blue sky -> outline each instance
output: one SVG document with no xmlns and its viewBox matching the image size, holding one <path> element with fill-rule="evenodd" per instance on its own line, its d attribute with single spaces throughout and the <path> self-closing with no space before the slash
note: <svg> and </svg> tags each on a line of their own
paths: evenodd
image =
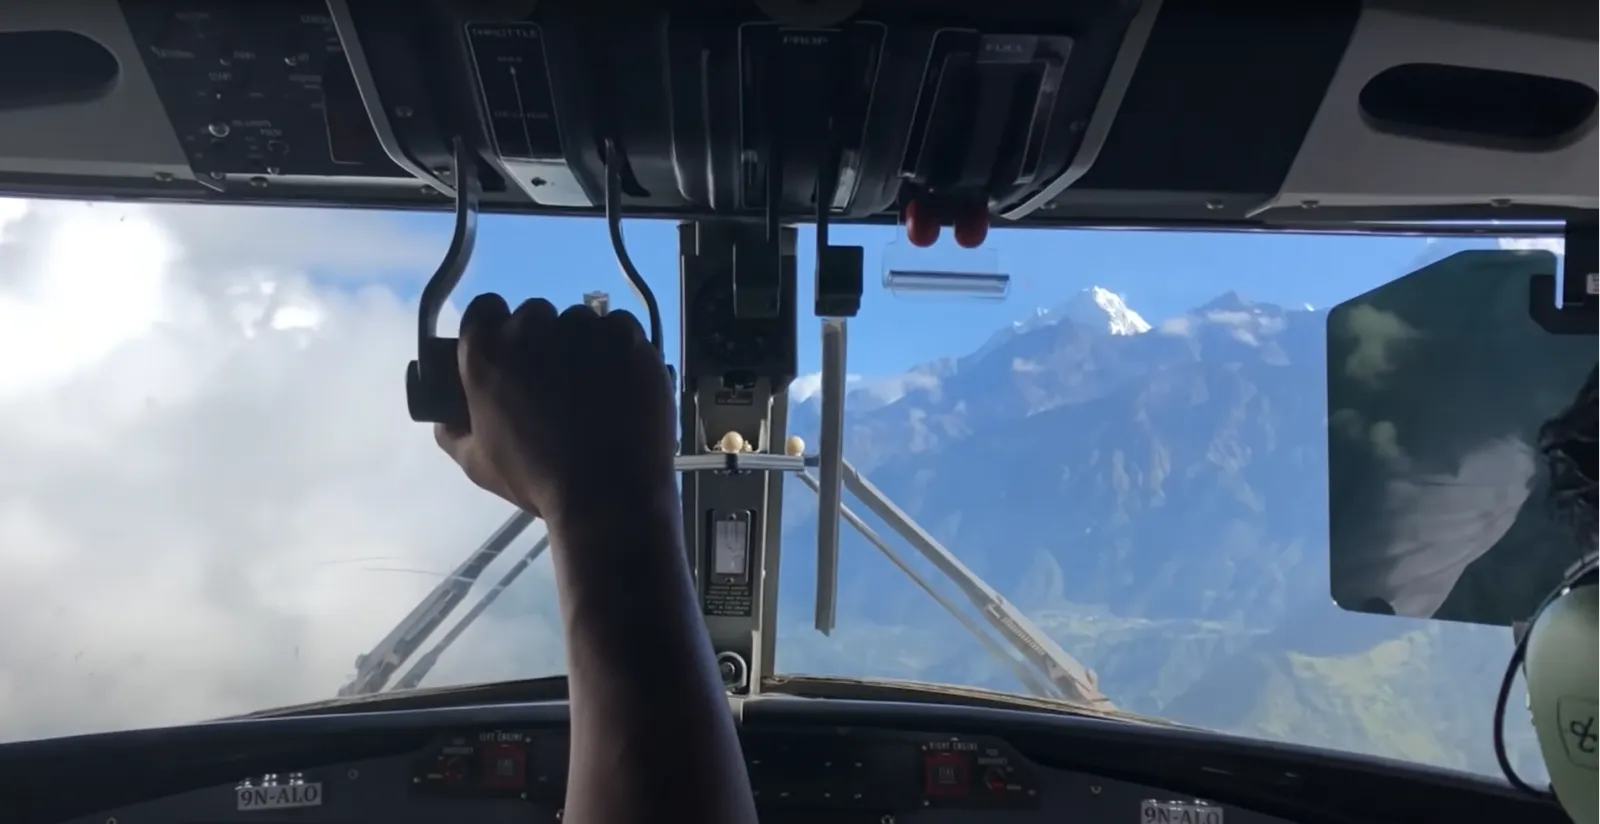
<svg viewBox="0 0 1600 824">
<path fill-rule="evenodd" d="M 849 370 L 867 376 L 893 374 L 935 357 L 964 354 L 978 348 L 993 332 L 1037 307 L 1057 305 L 1085 287 L 1099 285 L 1124 295 L 1129 306 L 1154 324 L 1232 290 L 1249 299 L 1294 307 L 1304 304 L 1327 307 L 1407 273 L 1426 250 L 1422 238 L 1116 231 L 1000 230 L 992 232 L 986 246 L 1013 280 L 1006 299 L 895 297 L 880 287 L 885 248 L 898 239 L 894 228 L 846 226 L 833 229 L 833 243 L 861 245 L 866 249 L 867 289 L 860 317 L 852 323 Z M 642 313 L 617 266 L 601 220 L 488 216 L 481 221 L 477 253 L 456 298 L 492 289 L 513 302 L 538 295 L 564 306 L 578 301 L 586 290 L 608 290 L 615 305 Z M 666 340 L 677 340 L 676 235 L 673 223 L 637 220 L 623 224 L 631 255 L 663 306 Z M 808 226 L 801 229 L 800 304 L 809 313 L 813 240 Z M 801 373 L 817 370 L 818 340 L 814 324 L 801 324 Z M 445 239 L 451 226 L 446 215 L 407 215 L 420 231 Z M 955 262 L 960 252 L 943 243 L 924 253 L 933 265 Z M 889 257 L 899 264 L 912 252 L 901 243 Z"/>
</svg>

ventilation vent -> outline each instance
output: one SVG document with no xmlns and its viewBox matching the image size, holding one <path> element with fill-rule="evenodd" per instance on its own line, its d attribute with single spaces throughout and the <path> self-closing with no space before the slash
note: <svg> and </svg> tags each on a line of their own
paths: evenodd
<svg viewBox="0 0 1600 824">
<path fill-rule="evenodd" d="M 120 73 L 120 67 L 114 55 L 98 42 L 76 32 L 48 30 L 0 32 L 0 111 L 14 111 L 84 103 L 99 99 L 111 91 Z"/>
<path fill-rule="evenodd" d="M 1444 143 L 1526 152 L 1547 152 L 1564 148 L 1591 128 L 1597 101 L 1597 91 L 1581 83 L 1560 78 L 1489 69 L 1428 63 L 1414 63 L 1391 67 L 1369 80 L 1359 95 L 1360 110 L 1368 125 L 1383 133 Z"/>
</svg>

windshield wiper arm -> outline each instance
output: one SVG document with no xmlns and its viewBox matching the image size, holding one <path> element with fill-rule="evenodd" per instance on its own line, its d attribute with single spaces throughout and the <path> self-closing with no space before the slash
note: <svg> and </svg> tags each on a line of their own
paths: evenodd
<svg viewBox="0 0 1600 824">
<path fill-rule="evenodd" d="M 847 506 L 841 503 L 837 506 L 839 515 L 880 552 L 916 585 L 949 614 L 998 660 L 1005 664 L 1032 693 L 1039 696 L 1052 696 L 1057 692 L 1050 683 L 1034 673 L 1030 668 L 1010 654 L 989 634 L 956 604 L 949 600 L 913 567 L 876 531 Z M 821 483 L 810 472 L 801 472 L 800 478 L 811 490 L 821 493 Z"/>
<path fill-rule="evenodd" d="M 510 568 L 504 576 L 454 625 L 436 645 L 418 659 L 415 665 L 393 685 L 392 690 L 406 690 L 416 688 L 437 663 L 440 657 L 471 625 L 549 546 L 549 535 L 540 538 L 530 550 Z"/>
<path fill-rule="evenodd" d="M 1037 696 L 1064 698 L 1088 707 L 1111 708 L 1110 702 L 1100 693 L 1093 672 L 1073 658 L 1009 602 L 924 531 L 846 461 L 839 460 L 841 485 L 893 528 L 959 588 L 990 624 L 1023 659 L 1010 654 L 987 632 L 912 567 L 878 533 L 841 502 L 837 513 L 964 627 L 985 649 L 1008 666 L 1026 688 Z M 484 571 L 534 520 L 533 515 L 519 511 L 498 529 L 370 652 L 357 658 L 357 676 L 338 693 L 343 697 L 377 694 L 465 598 Z M 549 546 L 545 535 L 459 621 L 396 682 L 394 689 L 414 689 L 432 669 L 442 655 L 472 624 Z M 802 470 L 796 474 L 814 491 L 820 491 L 819 479 Z"/>
<path fill-rule="evenodd" d="M 356 676 L 337 693 L 341 696 L 359 696 L 380 692 L 394 675 L 465 598 L 484 571 L 535 519 L 532 514 L 518 510 L 458 567 L 433 590 L 370 651 L 356 658 Z"/>
<path fill-rule="evenodd" d="M 838 471 L 842 486 L 888 524 L 963 592 L 984 618 L 1020 655 L 1031 673 L 1021 681 L 1038 695 L 1064 698 L 1089 708 L 1112 709 L 1112 703 L 1099 691 L 1095 674 L 1064 650 L 1011 603 L 970 570 L 857 471 L 847 460 L 839 459 Z M 932 596 L 931 588 L 916 576 L 859 519 L 834 500 L 840 514 Z M 960 622 L 993 652 L 998 652 L 1007 662 L 1016 662 L 1015 657 L 1003 653 L 976 623 L 957 617 Z M 955 615 L 959 613 L 951 602 L 934 595 L 936 601 Z M 815 490 L 821 485 L 804 472 L 801 479 Z"/>
</svg>

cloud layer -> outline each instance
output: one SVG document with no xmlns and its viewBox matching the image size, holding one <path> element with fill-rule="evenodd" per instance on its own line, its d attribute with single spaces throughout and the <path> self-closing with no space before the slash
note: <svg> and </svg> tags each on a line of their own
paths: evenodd
<svg viewBox="0 0 1600 824">
<path fill-rule="evenodd" d="M 405 413 L 400 371 L 412 348 L 414 284 L 382 277 L 440 254 L 447 240 L 404 231 L 379 214 L 0 201 L 0 740 L 170 724 L 331 696 L 353 671 L 353 663 L 507 515 L 506 506 L 469 486 Z M 516 626 L 491 618 L 475 628 L 427 684 L 492 675 L 542 675 L 560 669 L 553 623 Z M 527 576 L 530 589 L 547 580 L 546 561 Z"/>
</svg>

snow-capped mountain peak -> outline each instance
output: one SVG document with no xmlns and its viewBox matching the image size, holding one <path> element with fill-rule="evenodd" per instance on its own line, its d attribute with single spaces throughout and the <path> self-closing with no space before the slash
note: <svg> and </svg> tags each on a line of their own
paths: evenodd
<svg viewBox="0 0 1600 824">
<path fill-rule="evenodd" d="M 1083 290 L 1064 305 L 1061 312 L 1070 319 L 1089 328 L 1097 328 L 1114 335 L 1135 335 L 1149 331 L 1152 327 L 1143 317 L 1127 306 L 1121 296 L 1103 287 L 1092 286 Z"/>
<path fill-rule="evenodd" d="M 968 357 L 979 359 L 1019 336 L 1041 328 L 1052 326 L 1066 320 L 1084 329 L 1114 335 L 1134 335 L 1149 331 L 1152 327 L 1138 313 L 1127 307 L 1121 296 L 1102 287 L 1093 286 L 1084 289 L 1065 302 L 1054 307 L 1035 307 L 1030 314 L 1013 322 L 996 333 L 978 350 Z"/>
</svg>

